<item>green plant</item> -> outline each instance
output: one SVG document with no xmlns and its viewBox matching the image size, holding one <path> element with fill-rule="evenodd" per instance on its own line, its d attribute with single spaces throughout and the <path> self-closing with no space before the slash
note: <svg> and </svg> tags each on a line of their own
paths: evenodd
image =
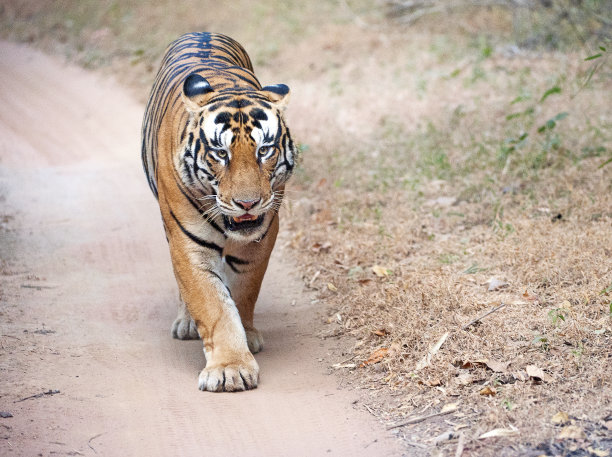
<svg viewBox="0 0 612 457">
<path fill-rule="evenodd" d="M 513 163 L 515 168 L 520 166 L 527 170 L 538 170 L 547 166 L 549 161 L 549 153 L 562 149 L 562 138 L 557 132 L 557 123 L 568 116 L 569 112 L 561 112 L 543 122 L 537 122 L 536 114 L 550 96 L 562 94 L 562 89 L 558 84 L 546 89 L 537 102 L 530 104 L 522 110 L 512 112 L 506 115 L 505 119 L 509 123 L 508 128 L 512 130 L 518 130 L 518 133 L 512 135 L 503 140 L 499 149 L 498 162 L 503 174 L 508 173 L 512 167 Z M 524 93 L 514 98 L 510 103 L 511 106 L 520 103 L 531 100 L 531 95 Z M 542 136 L 534 137 L 530 133 L 534 130 Z"/>
<path fill-rule="evenodd" d="M 449 264 L 449 265 L 459 260 L 459 256 L 457 254 L 451 253 L 445 253 L 441 255 L 440 254 L 439 261 L 444 264 Z"/>
<path fill-rule="evenodd" d="M 566 318 L 569 314 L 568 310 L 564 308 L 556 308 L 554 309 L 553 309 L 548 312 L 548 316 L 552 323 L 552 324 L 556 326 L 561 321 L 565 322 Z"/>
<path fill-rule="evenodd" d="M 611 285 L 609 285 L 600 291 L 599 295 L 607 295 L 612 292 L 612 283 L 609 284 Z"/>
<path fill-rule="evenodd" d="M 504 221 L 504 209 L 501 201 L 497 201 L 494 206 L 494 213 L 492 223 L 493 230 L 501 239 L 505 239 L 509 235 L 515 231 L 514 226 L 510 223 Z"/>
<path fill-rule="evenodd" d="M 509 411 L 511 411 L 514 407 L 514 403 L 509 398 L 505 398 L 501 403 L 504 408 Z"/>
<path fill-rule="evenodd" d="M 572 349 L 571 353 L 573 354 L 576 359 L 580 359 L 582 356 L 584 352 L 584 346 L 582 342 L 579 342 L 576 348 Z"/>
<path fill-rule="evenodd" d="M 475 274 L 482 271 L 486 271 L 488 269 L 479 267 L 477 263 L 473 263 L 471 266 L 466 269 L 463 273 L 466 274 Z"/>
<path fill-rule="evenodd" d="M 536 334 L 536 335 L 532 341 L 533 346 L 534 345 L 540 345 L 540 350 L 541 348 L 544 352 L 548 352 L 550 348 L 549 346 L 549 342 L 548 338 L 544 335 L 542 335 Z"/>
</svg>

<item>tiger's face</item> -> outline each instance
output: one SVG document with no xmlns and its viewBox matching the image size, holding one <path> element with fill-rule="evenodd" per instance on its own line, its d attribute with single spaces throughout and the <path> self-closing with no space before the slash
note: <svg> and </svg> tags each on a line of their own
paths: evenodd
<svg viewBox="0 0 612 457">
<path fill-rule="evenodd" d="M 289 89 L 285 85 L 269 86 L 257 91 L 225 92 L 215 92 L 204 78 L 197 74 L 192 74 L 185 80 L 183 100 L 191 116 L 177 162 L 183 182 L 196 193 L 203 202 L 209 206 L 208 213 L 211 217 L 221 217 L 227 236 L 239 241 L 248 242 L 261 238 L 266 231 L 281 203 L 285 184 L 293 169 L 296 150 L 282 116 L 288 97 Z"/>
</svg>

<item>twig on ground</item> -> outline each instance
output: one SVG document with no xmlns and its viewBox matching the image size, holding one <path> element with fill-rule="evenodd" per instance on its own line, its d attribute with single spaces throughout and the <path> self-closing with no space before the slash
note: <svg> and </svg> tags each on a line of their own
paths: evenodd
<svg viewBox="0 0 612 457">
<path fill-rule="evenodd" d="M 88 447 L 91 448 L 97 455 L 97 452 L 91 444 L 92 441 L 97 438 L 101 436 L 104 433 L 99 433 L 88 440 Z"/>
<path fill-rule="evenodd" d="M 421 422 L 431 418 L 444 415 L 449 414 L 457 410 L 457 404 L 450 404 L 444 406 L 440 412 L 438 412 L 423 416 L 415 417 L 391 426 L 387 426 L 387 430 L 389 430 Z"/>
<path fill-rule="evenodd" d="M 320 274 L 322 272 L 319 270 L 317 270 L 311 279 L 308 286 L 311 288 L 313 287 L 314 283 Z"/>
<path fill-rule="evenodd" d="M 47 289 L 53 289 L 57 287 L 55 286 L 37 285 L 27 284 L 23 284 L 22 283 L 21 288 L 29 288 L 38 290 Z"/>
<path fill-rule="evenodd" d="M 367 411 L 371 414 L 376 417 L 376 415 L 372 409 L 366 404 L 363 404 L 363 405 Z"/>
<path fill-rule="evenodd" d="M 455 457 L 460 457 L 463 453 L 464 448 L 465 444 L 465 435 L 462 431 L 462 433 L 460 433 L 456 451 L 455 453 Z"/>
<path fill-rule="evenodd" d="M 463 330 L 465 330 L 471 326 L 472 325 L 478 322 L 490 314 L 497 311 L 503 307 L 507 304 L 502 302 L 499 306 L 496 307 L 482 315 L 471 321 L 467 324 L 462 327 Z"/>
<path fill-rule="evenodd" d="M 369 447 L 370 445 L 375 443 L 378 442 L 378 439 L 374 439 L 374 440 L 370 442 L 365 445 L 364 444 L 364 449 Z"/>
<path fill-rule="evenodd" d="M 404 440 L 403 443 L 411 446 L 416 447 L 423 449 L 427 449 L 425 448 L 429 447 L 425 445 L 417 442 L 406 440 Z"/>
<path fill-rule="evenodd" d="M 49 396 L 57 394 L 61 393 L 60 392 L 59 390 L 48 390 L 48 391 L 37 394 L 14 401 L 14 403 L 21 402 L 29 399 L 40 398 L 44 396 Z"/>
</svg>

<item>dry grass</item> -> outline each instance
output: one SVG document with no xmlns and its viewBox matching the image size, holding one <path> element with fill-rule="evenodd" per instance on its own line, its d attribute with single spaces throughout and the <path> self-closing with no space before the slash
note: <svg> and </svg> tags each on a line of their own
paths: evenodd
<svg viewBox="0 0 612 457">
<path fill-rule="evenodd" d="M 612 98 L 609 60 L 583 61 L 593 49 L 562 53 L 518 51 L 507 41 L 512 33 L 511 21 L 503 10 L 469 11 L 441 21 L 422 21 L 408 29 L 386 22 L 370 2 L 331 4 L 322 12 L 301 2 L 278 9 L 275 2 L 235 3 L 245 17 L 238 18 L 234 9 L 214 10 L 201 20 L 190 14 L 196 2 L 187 2 L 175 10 L 162 3 L 152 11 L 137 1 L 127 3 L 63 1 L 63 17 L 48 3 L 4 2 L 4 36 L 30 40 L 80 61 L 116 71 L 144 97 L 157 58 L 170 38 L 189 29 L 215 29 L 237 37 L 252 54 L 263 83 L 287 82 L 294 91 L 289 116 L 294 136 L 302 140 L 303 159 L 287 203 L 283 241 L 293 247 L 307 286 L 317 289 L 323 318 L 321 337 L 338 339 L 339 352 L 330 362 L 347 386 L 364 390 L 366 407 L 389 423 L 439 410 L 443 404 L 459 403 L 456 413 L 396 429 L 413 445 L 411 453 L 455 455 L 456 437 L 435 447 L 428 439 L 450 430 L 464 434 L 464 455 L 527 455 L 531 452 L 562 454 L 573 448 L 612 448 L 604 418 L 611 413 L 612 265 L 612 164 L 601 166 L 610 156 Z M 561 428 L 550 423 L 551 416 L 562 409 L 586 432 L 587 440 L 554 441 Z M 478 440 L 482 432 L 514 426 L 519 436 Z M 416 369 L 425 355 L 448 332 L 448 336 L 426 367 Z M 462 326 L 502 303 L 506 305 L 468 328 Z M 568 112 L 554 127 L 537 132 L 551 117 Z M 490 277 L 508 284 L 498 290 L 486 290 Z M 545 380 L 527 374 L 528 365 L 543 370 Z M 79 27 L 61 28 L 66 12 Z M 585 85 L 593 64 L 604 63 Z M 140 33 L 150 22 L 158 26 L 149 34 Z M 554 93 L 541 102 L 542 95 L 555 86 Z M 376 350 L 380 360 L 369 359 Z"/>
</svg>

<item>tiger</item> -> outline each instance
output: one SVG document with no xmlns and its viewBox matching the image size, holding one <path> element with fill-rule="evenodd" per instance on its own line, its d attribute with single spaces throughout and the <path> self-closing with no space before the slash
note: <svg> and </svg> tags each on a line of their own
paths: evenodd
<svg viewBox="0 0 612 457">
<path fill-rule="evenodd" d="M 201 338 L 206 362 L 198 378 L 199 390 L 218 392 L 242 391 L 256 388 L 259 381 L 259 367 L 253 355 L 263 349 L 263 337 L 253 324 L 254 308 L 279 228 L 279 210 L 288 181 L 298 158 L 298 148 L 292 139 L 284 118 L 290 91 L 286 84 L 262 86 L 255 75 L 251 61 L 244 48 L 235 40 L 222 34 L 201 32 L 184 34 L 168 46 L 154 81 L 146 107 L 142 127 L 141 159 L 150 189 L 158 201 L 179 293 L 178 314 L 172 326 L 172 337 L 183 340 Z"/>
</svg>

